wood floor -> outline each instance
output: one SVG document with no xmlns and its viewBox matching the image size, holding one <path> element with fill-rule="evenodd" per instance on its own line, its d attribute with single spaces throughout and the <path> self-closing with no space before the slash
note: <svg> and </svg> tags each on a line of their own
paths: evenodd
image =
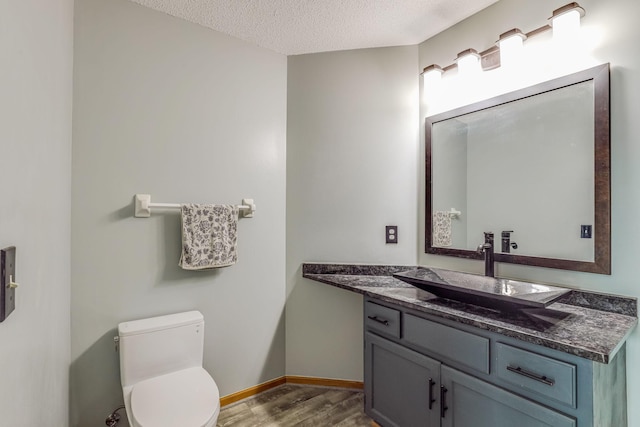
<svg viewBox="0 0 640 427">
<path fill-rule="evenodd" d="M 327 426 L 352 427 L 371 427 L 371 420 L 364 413 L 364 396 L 363 391 L 285 384 L 245 400 L 223 407 L 218 418 L 217 427 L 281 427 L 294 426 L 298 427 Z"/>
</svg>

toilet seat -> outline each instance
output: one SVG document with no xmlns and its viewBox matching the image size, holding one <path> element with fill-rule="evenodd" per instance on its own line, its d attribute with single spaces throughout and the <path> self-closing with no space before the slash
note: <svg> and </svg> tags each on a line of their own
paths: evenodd
<svg viewBox="0 0 640 427">
<path fill-rule="evenodd" d="M 140 427 L 208 427 L 210 422 L 217 417 L 220 409 L 219 392 L 216 384 L 210 375 L 202 367 L 195 367 L 152 378 L 141 382 L 134 386 L 131 393 L 131 410 L 135 423 Z"/>
</svg>

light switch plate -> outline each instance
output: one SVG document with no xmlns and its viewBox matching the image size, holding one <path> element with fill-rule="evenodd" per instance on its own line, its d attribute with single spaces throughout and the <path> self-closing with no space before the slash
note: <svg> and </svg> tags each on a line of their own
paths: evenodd
<svg viewBox="0 0 640 427">
<path fill-rule="evenodd" d="M 0 322 L 4 321 L 15 309 L 15 288 L 11 287 L 9 283 L 16 282 L 15 268 L 16 252 L 16 247 L 9 247 L 0 250 Z"/>
</svg>

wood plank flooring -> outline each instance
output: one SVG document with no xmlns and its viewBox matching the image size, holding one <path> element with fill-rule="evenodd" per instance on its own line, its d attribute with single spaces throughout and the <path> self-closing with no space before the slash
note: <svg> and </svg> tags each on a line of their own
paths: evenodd
<svg viewBox="0 0 640 427">
<path fill-rule="evenodd" d="M 329 426 L 346 427 L 371 427 L 371 419 L 364 414 L 364 396 L 362 391 L 288 384 L 284 384 L 245 400 L 223 407 L 218 418 L 217 427 L 286 427 L 290 426 L 303 427 Z"/>
</svg>

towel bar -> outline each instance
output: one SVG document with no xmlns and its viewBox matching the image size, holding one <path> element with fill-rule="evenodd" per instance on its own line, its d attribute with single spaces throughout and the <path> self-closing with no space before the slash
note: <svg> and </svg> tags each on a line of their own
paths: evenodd
<svg viewBox="0 0 640 427">
<path fill-rule="evenodd" d="M 150 217 L 151 212 L 151 208 L 172 209 L 181 209 L 181 204 L 173 203 L 151 203 L 151 196 L 148 194 L 135 194 L 135 209 L 134 216 L 138 218 L 145 218 Z M 237 206 L 242 213 L 242 216 L 246 218 L 252 218 L 256 209 L 253 199 L 242 199 L 242 204 Z"/>
<path fill-rule="evenodd" d="M 459 218 L 459 217 L 461 214 L 462 213 L 454 208 L 451 208 L 450 211 L 448 211 L 450 217 L 453 218 Z"/>
</svg>

